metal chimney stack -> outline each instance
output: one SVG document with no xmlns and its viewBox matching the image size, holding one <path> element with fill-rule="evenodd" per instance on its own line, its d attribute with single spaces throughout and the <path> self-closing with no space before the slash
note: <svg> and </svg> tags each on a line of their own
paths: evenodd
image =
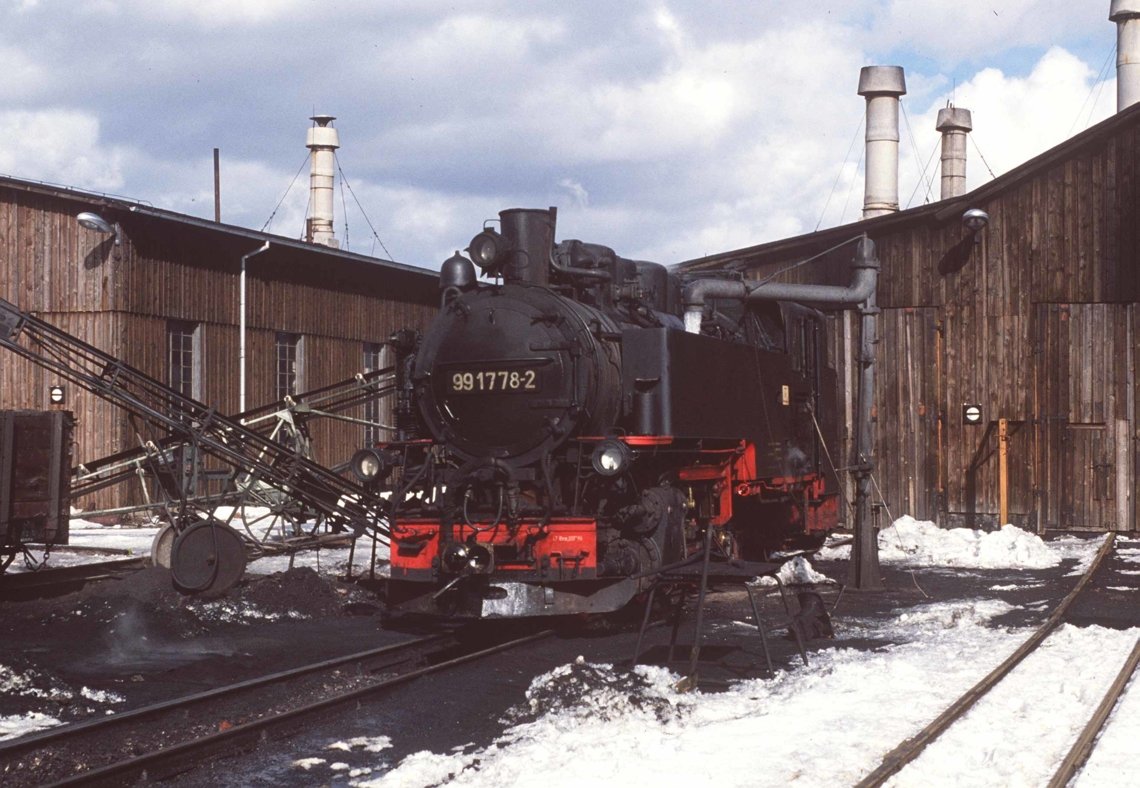
<svg viewBox="0 0 1140 788">
<path fill-rule="evenodd" d="M 899 66 L 869 66 L 861 69 L 858 93 L 866 98 L 866 135 L 864 219 L 899 211 L 898 184 L 899 141 L 899 97 L 906 93 L 903 68 Z"/>
<path fill-rule="evenodd" d="M 942 134 L 941 169 L 941 199 L 944 200 L 964 194 L 966 190 L 967 134 L 972 130 L 972 117 L 970 110 L 949 105 L 938 111 L 936 129 Z"/>
<path fill-rule="evenodd" d="M 340 146 L 337 130 L 330 125 L 336 117 L 328 115 L 316 115 L 309 118 L 316 124 L 308 129 L 306 145 L 311 152 L 310 203 L 310 214 L 306 224 L 306 241 L 339 249 L 339 243 L 335 237 L 333 225 L 334 209 L 335 150 Z"/>
<path fill-rule="evenodd" d="M 1140 101 L 1140 0 L 1111 0 L 1109 20 L 1117 24 L 1117 108 L 1118 112 Z"/>
</svg>

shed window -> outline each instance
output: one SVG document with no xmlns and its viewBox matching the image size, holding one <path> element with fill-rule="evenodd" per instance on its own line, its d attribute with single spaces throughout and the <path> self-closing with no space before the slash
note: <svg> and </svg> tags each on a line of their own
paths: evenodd
<svg viewBox="0 0 1140 788">
<path fill-rule="evenodd" d="M 364 428 L 364 446 L 372 446 L 378 443 L 383 439 L 382 435 L 385 431 L 381 426 L 390 424 L 391 416 L 391 407 L 390 398 L 374 397 L 365 401 L 363 418 L 367 423 Z M 366 372 L 382 369 L 390 363 L 390 352 L 387 344 L 367 342 L 363 346 L 363 365 Z"/>
<path fill-rule="evenodd" d="M 184 396 L 197 400 L 201 400 L 201 332 L 199 324 L 185 321 L 167 321 L 167 381 L 169 386 Z"/>
<path fill-rule="evenodd" d="M 304 358 L 303 343 L 301 335 L 277 331 L 275 341 L 276 371 L 274 396 L 275 400 L 281 400 L 288 396 L 295 395 L 300 392 L 303 384 Z"/>
</svg>

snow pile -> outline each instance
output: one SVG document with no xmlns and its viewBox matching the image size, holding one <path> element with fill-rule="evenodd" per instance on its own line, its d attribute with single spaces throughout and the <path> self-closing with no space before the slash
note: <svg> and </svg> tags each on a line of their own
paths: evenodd
<svg viewBox="0 0 1140 788">
<path fill-rule="evenodd" d="M 904 563 L 990 569 L 1018 567 L 1023 568 L 1047 568 L 1060 564 L 1060 556 L 1037 536 L 1007 524 L 994 533 L 962 528 L 942 529 L 933 523 L 904 516 L 879 534 L 880 559 Z"/>
<path fill-rule="evenodd" d="M 991 532 L 963 528 L 943 529 L 928 521 L 919 521 L 904 515 L 878 534 L 879 558 L 881 562 L 913 566 L 940 566 L 975 569 L 1042 569 L 1056 566 L 1068 558 L 1091 560 L 1090 540 L 1067 537 L 1048 544 L 1038 536 L 1007 524 L 997 531 Z M 821 558 L 840 560 L 850 557 L 850 545 L 839 547 L 824 547 L 819 554 Z"/>
<path fill-rule="evenodd" d="M 807 559 L 802 556 L 797 556 L 782 564 L 777 574 L 780 582 L 785 585 L 834 584 L 834 580 L 815 570 Z M 759 579 L 759 584 L 765 586 L 773 586 L 777 583 L 772 577 L 764 576 Z"/>
<path fill-rule="evenodd" d="M 571 719 L 590 721 L 608 721 L 633 716 L 665 722 L 678 718 L 678 709 L 684 706 L 670 691 L 677 678 L 666 669 L 639 665 L 632 671 L 618 671 L 608 665 L 592 665 L 579 656 L 574 663 L 560 667 L 533 680 L 526 693 L 527 703 L 509 712 L 507 721 L 516 724 L 537 719 L 545 715 L 564 715 Z"/>
</svg>

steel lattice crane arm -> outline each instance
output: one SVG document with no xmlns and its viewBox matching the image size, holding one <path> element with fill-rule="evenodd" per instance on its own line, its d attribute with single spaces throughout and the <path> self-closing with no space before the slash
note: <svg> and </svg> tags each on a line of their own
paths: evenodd
<svg viewBox="0 0 1140 788">
<path fill-rule="evenodd" d="M 333 530 L 360 533 L 368 531 L 387 543 L 388 532 L 384 499 L 234 419 L 218 414 L 216 410 L 186 396 L 103 351 L 0 299 L 0 345 L 166 432 L 171 439 L 194 448 L 247 475 L 249 482 L 268 486 L 322 515 Z"/>
<path fill-rule="evenodd" d="M 357 373 L 352 377 L 324 387 L 299 394 L 231 416 L 231 420 L 269 438 L 278 439 L 283 428 L 303 433 L 307 441 L 307 423 L 314 418 L 330 418 L 366 424 L 388 430 L 393 427 L 340 415 L 365 403 L 394 393 L 393 367 Z M 169 435 L 159 440 L 79 464 L 72 470 L 72 495 L 77 498 L 135 478 L 138 468 L 159 453 L 168 455 L 183 448 L 187 443 Z"/>
</svg>

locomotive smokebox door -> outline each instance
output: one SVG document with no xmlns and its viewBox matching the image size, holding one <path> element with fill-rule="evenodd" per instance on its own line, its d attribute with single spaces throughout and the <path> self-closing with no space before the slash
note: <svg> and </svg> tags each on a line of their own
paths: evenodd
<svg viewBox="0 0 1140 788">
<path fill-rule="evenodd" d="M 68 544 L 71 451 L 74 420 L 71 413 L 66 411 L 0 411 L 0 538 L 5 552 L 22 543 Z"/>
</svg>

